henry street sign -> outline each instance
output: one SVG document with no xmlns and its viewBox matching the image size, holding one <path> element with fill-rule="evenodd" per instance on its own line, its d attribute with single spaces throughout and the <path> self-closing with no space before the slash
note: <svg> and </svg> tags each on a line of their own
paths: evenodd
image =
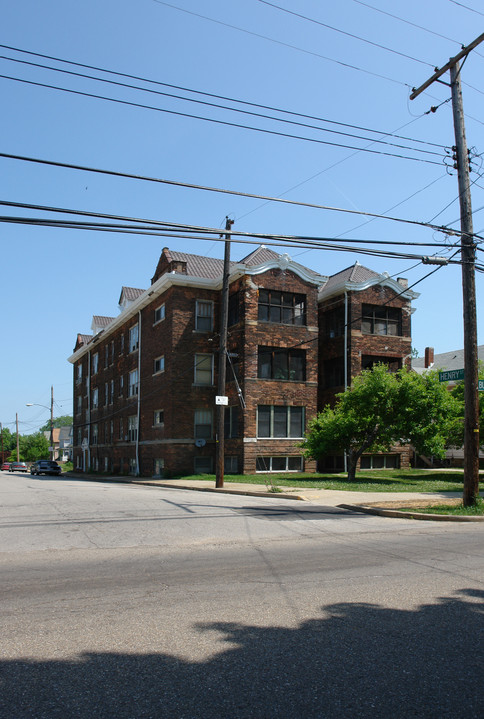
<svg viewBox="0 0 484 719">
<path fill-rule="evenodd" d="M 442 382 L 464 380 L 464 369 L 458 369 L 456 370 L 451 370 L 439 372 L 439 381 Z"/>
</svg>

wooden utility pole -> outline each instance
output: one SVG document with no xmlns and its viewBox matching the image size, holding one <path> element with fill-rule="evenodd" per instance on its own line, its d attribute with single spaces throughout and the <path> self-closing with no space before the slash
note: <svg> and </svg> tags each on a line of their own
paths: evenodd
<svg viewBox="0 0 484 719">
<path fill-rule="evenodd" d="M 224 255 L 223 278 L 221 300 L 220 327 L 220 337 L 218 363 L 218 385 L 217 389 L 218 397 L 225 397 L 226 373 L 227 338 L 228 316 L 229 284 L 230 264 L 230 236 L 229 232 L 234 222 L 227 217 L 226 220 L 225 248 Z M 225 404 L 217 404 L 217 431 L 216 454 L 216 488 L 222 488 L 224 485 L 224 430 L 225 408 Z"/>
<path fill-rule="evenodd" d="M 51 393 L 50 416 L 50 449 L 51 447 L 50 456 L 51 460 L 54 460 L 55 456 L 54 447 L 54 431 L 53 433 L 54 427 L 54 393 L 53 386 L 51 386 Z"/>
<path fill-rule="evenodd" d="M 19 462 L 19 438 L 18 419 L 18 413 L 16 413 L 16 450 L 17 462 Z"/>
<path fill-rule="evenodd" d="M 437 69 L 434 75 L 410 95 L 411 101 L 435 81 L 442 82 L 439 78 L 448 70 L 450 71 L 450 83 L 452 98 L 455 142 L 455 161 L 458 174 L 458 180 L 461 222 L 461 252 L 463 297 L 464 353 L 465 430 L 464 451 L 464 484 L 463 503 L 465 507 L 474 505 L 479 494 L 479 418 L 478 385 L 477 322 L 475 283 L 475 244 L 473 233 L 468 152 L 466 140 L 460 73 L 460 60 L 484 40 L 484 32 L 469 45 L 465 47 L 441 69 Z"/>
</svg>

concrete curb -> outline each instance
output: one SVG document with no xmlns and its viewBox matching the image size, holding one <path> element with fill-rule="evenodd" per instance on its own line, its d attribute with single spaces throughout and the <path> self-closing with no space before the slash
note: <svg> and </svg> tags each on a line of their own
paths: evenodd
<svg viewBox="0 0 484 719">
<path fill-rule="evenodd" d="M 257 491 L 230 489 L 230 487 L 217 488 L 215 487 L 200 487 L 154 481 L 153 482 L 141 480 L 133 480 L 129 483 L 151 486 L 179 489 L 203 492 L 208 492 L 232 494 L 246 496 L 263 497 L 289 499 L 301 501 L 308 501 L 304 496 L 281 492 Z"/>
<path fill-rule="evenodd" d="M 484 522 L 484 516 L 447 515 L 443 514 L 435 514 L 407 511 L 402 511 L 369 506 L 365 505 L 338 504 L 337 507 L 368 514 L 376 515 L 386 517 L 408 519 L 439 521 L 462 522 Z"/>
</svg>

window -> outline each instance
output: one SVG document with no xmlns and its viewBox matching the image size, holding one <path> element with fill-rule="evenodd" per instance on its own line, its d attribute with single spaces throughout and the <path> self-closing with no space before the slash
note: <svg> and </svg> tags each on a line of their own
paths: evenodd
<svg viewBox="0 0 484 719">
<path fill-rule="evenodd" d="M 105 385 L 104 400 L 105 406 L 107 406 L 109 401 L 109 385 L 106 381 Z"/>
<path fill-rule="evenodd" d="M 129 352 L 135 351 L 139 346 L 139 328 L 137 323 L 129 331 Z"/>
<path fill-rule="evenodd" d="M 212 410 L 196 410 L 194 416 L 194 429 L 195 439 L 212 439 Z"/>
<path fill-rule="evenodd" d="M 224 456 L 224 473 L 229 474 L 238 474 L 238 456 Z"/>
<path fill-rule="evenodd" d="M 325 335 L 329 338 L 333 338 L 341 336 L 344 334 L 345 324 L 344 307 L 340 306 L 324 314 Z"/>
<path fill-rule="evenodd" d="M 306 325 L 306 299 L 305 295 L 278 291 L 275 290 L 259 289 L 258 316 L 259 321 L 266 322 L 299 325 Z"/>
<path fill-rule="evenodd" d="M 239 322 L 239 292 L 235 292 L 229 296 L 228 307 L 228 326 L 231 326 Z"/>
<path fill-rule="evenodd" d="M 112 365 L 114 362 L 114 358 L 115 348 L 114 341 L 111 341 L 111 351 L 110 364 Z"/>
<path fill-rule="evenodd" d="M 304 434 L 304 423 L 305 407 L 296 406 L 281 406 L 259 405 L 257 415 L 257 437 L 285 438 L 302 438 Z"/>
<path fill-rule="evenodd" d="M 154 418 L 153 422 L 154 426 L 155 426 L 159 427 L 164 425 L 164 410 L 155 410 L 154 413 Z"/>
<path fill-rule="evenodd" d="M 345 382 L 344 371 L 344 357 L 338 357 L 329 360 L 325 360 L 323 365 L 324 369 L 324 379 L 323 383 L 325 387 L 343 387 Z"/>
<path fill-rule="evenodd" d="M 225 408 L 224 417 L 224 436 L 226 439 L 238 437 L 238 406 L 230 406 Z"/>
<path fill-rule="evenodd" d="M 82 409 L 82 398 L 83 397 L 79 396 L 77 398 L 77 404 L 76 413 L 79 414 L 81 413 Z"/>
<path fill-rule="evenodd" d="M 256 472 L 295 472 L 303 470 L 303 460 L 301 456 L 261 456 L 256 458 Z"/>
<path fill-rule="evenodd" d="M 114 422 L 112 419 L 110 422 L 110 440 L 111 444 L 113 442 L 114 434 Z"/>
<path fill-rule="evenodd" d="M 196 303 L 195 330 L 200 331 L 211 331 L 213 322 L 213 303 L 210 301 L 201 301 L 197 300 Z"/>
<path fill-rule="evenodd" d="M 129 373 L 129 387 L 128 396 L 133 396 L 138 395 L 138 370 L 136 369 Z"/>
<path fill-rule="evenodd" d="M 92 406 L 93 410 L 98 408 L 99 399 L 99 395 L 98 388 L 94 388 L 92 392 Z"/>
<path fill-rule="evenodd" d="M 137 476 L 138 472 L 138 469 L 136 459 L 130 457 L 129 462 L 129 474 L 133 476 Z"/>
<path fill-rule="evenodd" d="M 306 380 L 306 354 L 305 350 L 264 347 L 258 347 L 258 378 L 265 379 L 304 381 Z"/>
<path fill-rule="evenodd" d="M 213 384 L 213 354 L 195 354 L 194 369 L 194 384 L 210 386 Z"/>
<path fill-rule="evenodd" d="M 379 356 L 363 355 L 361 361 L 361 365 L 362 369 L 372 369 L 375 365 L 379 364 L 383 364 L 387 366 L 389 372 L 394 373 L 401 369 L 402 365 L 402 358 L 398 357 Z"/>
<path fill-rule="evenodd" d="M 162 458 L 157 458 L 153 460 L 153 476 L 156 477 L 162 477 L 164 472 L 164 459 Z"/>
<path fill-rule="evenodd" d="M 82 364 L 78 364 L 76 368 L 76 385 L 77 385 L 81 384 L 82 380 Z"/>
<path fill-rule="evenodd" d="M 154 324 L 155 324 L 165 319 L 165 304 L 162 304 L 162 305 L 155 309 L 154 312 Z"/>
<path fill-rule="evenodd" d="M 207 474 L 212 472 L 212 457 L 196 457 L 194 461 L 194 469 L 196 474 Z"/>
<path fill-rule="evenodd" d="M 165 366 L 165 361 L 164 356 L 162 356 L 154 359 L 154 374 L 164 372 Z"/>
<path fill-rule="evenodd" d="M 77 431 L 77 445 L 80 446 L 82 442 L 82 431 L 83 430 L 79 429 Z"/>
<path fill-rule="evenodd" d="M 124 353 L 125 339 L 124 332 L 120 337 L 120 352 L 121 354 Z"/>
<path fill-rule="evenodd" d="M 401 336 L 402 332 L 401 321 L 401 309 L 398 308 L 367 305 L 363 305 L 362 312 L 362 323 L 361 327 L 362 333 L 367 334 Z"/>
<path fill-rule="evenodd" d="M 108 345 L 105 345 L 104 358 L 104 367 L 106 368 L 108 367 L 109 359 L 109 349 Z"/>
<path fill-rule="evenodd" d="M 128 416 L 128 441 L 136 441 L 138 436 L 138 416 Z"/>
<path fill-rule="evenodd" d="M 93 424 L 91 430 L 91 444 L 93 445 L 97 445 L 98 443 L 98 424 Z"/>
<path fill-rule="evenodd" d="M 121 417 L 119 420 L 119 439 L 122 440 L 124 439 L 124 436 L 123 431 L 124 433 L 123 426 L 123 420 Z"/>
<path fill-rule="evenodd" d="M 400 469 L 400 454 L 387 455 L 379 454 L 374 455 L 365 455 L 361 458 L 360 463 L 361 469 Z"/>
<path fill-rule="evenodd" d="M 121 375 L 119 379 L 119 396 L 123 396 L 124 392 L 124 375 Z"/>
<path fill-rule="evenodd" d="M 109 392 L 109 403 L 112 404 L 113 404 L 114 400 L 114 380 L 112 380 L 110 381 Z"/>
<path fill-rule="evenodd" d="M 91 375 L 92 374 L 96 374 L 98 371 L 99 360 L 99 356 L 96 352 L 92 357 Z"/>
</svg>

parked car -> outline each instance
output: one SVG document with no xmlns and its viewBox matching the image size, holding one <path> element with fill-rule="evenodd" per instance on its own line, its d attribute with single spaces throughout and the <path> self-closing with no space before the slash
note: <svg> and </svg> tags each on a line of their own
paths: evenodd
<svg viewBox="0 0 484 719">
<path fill-rule="evenodd" d="M 31 475 L 39 475 L 43 474 L 56 475 L 61 475 L 61 468 L 57 462 L 50 460 L 38 460 L 31 465 L 30 471 Z"/>
<path fill-rule="evenodd" d="M 28 468 L 25 462 L 11 462 L 9 466 L 8 471 L 11 472 L 27 472 Z"/>
<path fill-rule="evenodd" d="M 1 467 L 1 470 L 4 471 L 8 471 L 10 467 L 10 463 L 6 462 L 4 462 Z"/>
</svg>

